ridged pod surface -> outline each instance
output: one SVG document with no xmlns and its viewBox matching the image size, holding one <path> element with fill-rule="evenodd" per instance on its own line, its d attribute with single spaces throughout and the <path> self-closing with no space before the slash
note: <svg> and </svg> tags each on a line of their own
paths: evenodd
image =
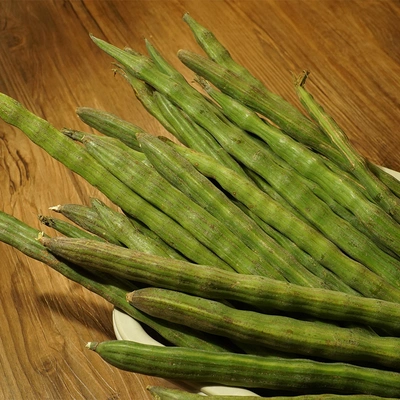
<svg viewBox="0 0 400 400">
<path fill-rule="evenodd" d="M 194 381 L 199 382 L 211 382 L 228 386 L 235 386 L 253 388 L 283 389 L 288 391 L 303 390 L 313 393 L 323 390 L 332 393 L 360 394 L 400 397 L 400 374 L 395 372 L 365 368 L 343 363 L 324 363 L 298 359 L 290 359 L 270 358 L 230 353 L 217 353 L 198 350 L 174 347 L 160 347 L 140 344 L 130 341 L 107 341 L 105 342 L 91 342 L 87 344 L 87 348 L 94 351 L 110 364 L 120 369 L 169 379 Z"/>
</svg>

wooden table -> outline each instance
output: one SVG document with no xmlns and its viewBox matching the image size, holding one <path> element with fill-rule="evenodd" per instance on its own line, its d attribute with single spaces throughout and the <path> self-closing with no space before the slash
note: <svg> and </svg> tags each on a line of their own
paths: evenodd
<svg viewBox="0 0 400 400">
<path fill-rule="evenodd" d="M 114 113 L 156 134 L 166 134 L 162 127 L 144 110 L 122 77 L 113 77 L 111 59 L 95 46 L 89 38 L 89 32 L 120 47 L 128 46 L 145 53 L 144 38 L 148 38 L 174 66 L 190 80 L 194 75 L 182 66 L 175 55 L 180 47 L 202 53 L 181 17 L 187 11 L 201 23 L 213 31 L 234 57 L 268 85 L 270 89 L 298 105 L 292 84 L 292 75 L 308 68 L 312 73 L 307 87 L 345 130 L 354 145 L 375 163 L 400 171 L 400 24 L 400 5 L 399 1 L 343 0 L 298 1 L 294 0 L 158 1 L 59 0 L 45 1 L 1 0 L 0 7 L 0 90 L 21 102 L 29 109 L 59 128 L 86 129 L 73 112 L 77 106 L 95 107 Z M 0 244 L 0 262 L 2 273 L 0 296 L 3 309 L 0 318 L 0 399 L 150 399 L 145 387 L 150 384 L 163 384 L 173 387 L 173 383 L 154 378 L 119 371 L 107 365 L 95 354 L 84 349 L 87 341 L 113 339 L 112 306 L 102 299 L 63 277 L 46 266 L 27 257 L 7 245 Z M 105 199 L 93 188 L 30 142 L 20 131 L 0 122 L 0 209 L 39 229 L 43 229 L 37 218 L 38 214 L 51 214 L 47 207 L 65 203 L 88 204 L 90 196 Z"/>
</svg>

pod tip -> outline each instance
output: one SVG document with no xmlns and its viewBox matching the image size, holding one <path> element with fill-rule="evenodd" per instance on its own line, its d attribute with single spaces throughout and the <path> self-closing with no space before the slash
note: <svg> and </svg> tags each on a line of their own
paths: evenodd
<svg viewBox="0 0 400 400">
<path fill-rule="evenodd" d="M 95 351 L 98 345 L 98 342 L 88 342 L 85 347 L 89 349 L 90 350 Z"/>
<path fill-rule="evenodd" d="M 49 210 L 51 210 L 56 212 L 60 212 L 61 208 L 61 205 L 55 205 L 57 206 L 53 206 L 49 207 Z"/>
<path fill-rule="evenodd" d="M 46 237 L 44 232 L 42 231 L 40 232 L 39 232 L 37 237 L 36 240 L 43 245 L 44 245 L 50 241 L 50 238 Z"/>
</svg>

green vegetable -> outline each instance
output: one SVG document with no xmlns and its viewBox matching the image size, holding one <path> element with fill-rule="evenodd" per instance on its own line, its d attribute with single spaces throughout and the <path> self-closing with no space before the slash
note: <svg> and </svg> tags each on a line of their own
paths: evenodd
<svg viewBox="0 0 400 400">
<path fill-rule="evenodd" d="M 216 37 L 186 14 L 184 19 L 211 60 L 180 50 L 178 58 L 200 75 L 196 80 L 204 85 L 203 75 L 220 88 L 221 92 L 205 86 L 210 98 L 200 93 L 146 40 L 149 57 L 127 48 L 122 50 L 92 36 L 93 42 L 117 61 L 116 71 L 125 77 L 148 112 L 188 148 L 149 136 L 144 130 L 112 114 L 88 108 L 77 109 L 80 118 L 104 136 L 66 129 L 61 132 L 8 96 L 0 94 L 0 118 L 22 130 L 35 143 L 102 192 L 119 210 L 93 198 L 91 206 L 65 205 L 64 215 L 82 228 L 60 220 L 40 216 L 41 221 L 69 237 L 50 238 L 0 211 L 0 239 L 84 286 L 155 331 L 176 347 L 150 346 L 124 341 L 89 343 L 87 347 L 99 353 L 109 363 L 125 370 L 172 379 L 306 393 L 331 396 L 355 398 L 400 398 L 400 346 L 400 197 L 400 184 L 355 152 L 343 132 L 304 88 L 304 78 L 296 82 L 298 94 L 312 120 L 267 88 L 233 59 Z M 154 396 L 196 396 L 185 392 L 154 390 Z M 153 286 L 137 290 L 136 283 Z"/>
<path fill-rule="evenodd" d="M 134 149 L 120 140 L 112 137 L 94 134 L 66 128 L 63 128 L 61 132 L 68 137 L 72 139 L 81 143 L 90 139 L 98 142 L 102 142 L 104 146 L 114 146 L 118 147 L 122 150 L 128 152 L 130 156 L 141 162 L 146 163 L 150 165 L 144 153 L 140 151 Z M 137 140 L 135 135 L 135 140 L 138 146 L 140 146 Z"/>
<path fill-rule="evenodd" d="M 174 135 L 176 135 L 174 128 L 169 122 L 162 114 L 158 106 L 153 97 L 154 89 L 149 85 L 147 83 L 140 80 L 121 67 L 121 71 L 119 71 L 124 78 L 125 78 L 132 88 L 134 92 L 136 97 L 141 103 L 148 113 L 156 118 L 161 124 L 165 128 Z"/>
<path fill-rule="evenodd" d="M 277 192 L 275 190 L 267 181 L 255 172 L 250 169 L 245 167 L 246 174 L 251 178 L 258 188 L 262 190 L 266 194 L 285 208 L 297 217 L 303 221 L 308 224 L 307 219 L 300 213 L 290 204 Z M 167 140 L 163 139 L 165 141 Z"/>
<path fill-rule="evenodd" d="M 226 166 L 245 176 L 243 169 L 218 143 L 206 130 L 194 122 L 180 109 L 173 104 L 164 96 L 155 91 L 153 95 L 157 103 L 162 114 L 174 128 L 174 133 L 179 141 L 189 147 L 210 155 Z"/>
<path fill-rule="evenodd" d="M 134 149 L 120 139 L 110 136 L 100 135 L 67 128 L 62 128 L 61 132 L 68 137 L 76 141 L 81 142 L 86 138 L 91 137 L 97 140 L 102 140 L 103 142 L 112 144 L 118 146 L 123 149 L 130 152 L 133 155 L 139 160 L 145 162 L 146 158 L 144 154 L 139 151 Z M 135 141 L 138 147 L 140 148 L 138 143 L 135 135 Z"/>
<path fill-rule="evenodd" d="M 172 258 L 177 259 L 188 260 L 184 256 L 165 242 L 153 231 L 144 225 L 138 220 L 129 216 L 126 216 L 133 227 L 133 229 L 144 235 L 158 247 L 162 248 L 162 249 L 168 256 Z"/>
<path fill-rule="evenodd" d="M 266 233 L 274 239 L 284 248 L 294 256 L 301 264 L 324 282 L 325 288 L 343 292 L 359 296 L 361 294 L 342 281 L 338 276 L 328 269 L 306 252 L 299 247 L 287 237 L 266 223 L 251 211 L 243 204 L 236 201 L 236 204 L 258 224 Z"/>
<path fill-rule="evenodd" d="M 94 208 L 87 206 L 79 204 L 64 204 L 50 207 L 50 210 L 54 211 L 61 214 L 82 228 L 114 244 L 120 245 L 120 243 L 116 237 L 115 238 L 114 232 L 110 231 L 105 225 Z"/>
<path fill-rule="evenodd" d="M 169 142 L 171 146 L 188 160 L 201 172 L 206 176 L 214 179 L 229 193 L 265 222 L 284 234 L 305 251 L 312 255 L 314 259 L 336 274 L 349 286 L 368 297 L 375 297 L 399 303 L 399 296 L 398 289 L 399 281 L 394 277 L 388 282 L 377 275 L 382 268 L 392 268 L 398 262 L 383 252 L 371 241 L 366 241 L 363 235 L 354 230 L 342 232 L 343 237 L 348 243 L 348 253 L 362 260 L 363 264 L 349 257 L 344 253 L 320 232 L 292 214 L 248 181 L 243 179 L 237 174 L 221 165 L 205 155 Z"/>
<path fill-rule="evenodd" d="M 95 135 L 83 135 L 71 134 L 67 131 L 67 135 L 82 142 L 93 156 L 112 173 L 129 187 L 140 195 L 147 190 L 147 197 L 152 203 L 156 199 L 155 195 L 155 191 L 150 194 L 148 192 L 152 188 L 148 184 L 152 182 L 155 188 L 159 184 L 164 185 L 169 183 L 165 181 L 154 170 L 144 153 L 135 151 L 122 143 L 117 143 L 113 140 Z M 224 268 L 231 268 L 226 264 L 206 247 L 199 247 L 198 250 L 203 250 L 202 254 L 197 253 L 196 258 L 202 257 L 215 265 L 220 265 Z M 158 201 L 164 202 L 165 191 L 158 196 Z M 160 229 L 156 230 L 153 228 L 156 232 L 160 233 L 161 237 L 166 236 Z M 181 253 L 186 254 L 190 251 L 192 252 L 196 249 L 187 249 Z M 154 178 L 151 182 L 147 181 L 149 174 Z M 176 213 L 171 215 L 180 223 L 180 218 L 176 219 Z M 168 251 L 169 253 L 179 257 L 176 252 Z M 164 207 L 157 207 L 162 210 Z M 182 241 L 186 240 L 183 236 Z"/>
<path fill-rule="evenodd" d="M 312 118 L 317 122 L 321 129 L 340 151 L 351 166 L 351 172 L 365 187 L 372 198 L 378 204 L 390 215 L 398 222 L 400 222 L 400 199 L 391 193 L 387 186 L 380 181 L 368 168 L 365 158 L 354 149 L 346 135 L 333 118 L 328 115 L 323 108 L 304 87 L 306 79 L 308 74 L 307 73 L 300 77 L 296 86 L 296 91 L 302 104 Z M 397 235 L 397 242 L 399 242 L 400 237 Z M 393 222 L 393 225 L 399 226 Z"/>
<path fill-rule="evenodd" d="M 156 105 L 152 100 L 151 95 L 156 88 L 157 87 L 150 82 L 155 82 L 154 78 L 162 82 L 170 82 L 178 85 L 179 91 L 183 91 L 187 95 L 194 98 L 203 99 L 203 95 L 196 90 L 183 79 L 180 73 L 177 71 L 172 72 L 172 67 L 168 65 L 169 72 L 167 75 L 164 69 L 160 67 L 159 62 L 155 63 L 152 59 L 130 49 L 119 50 L 119 52 L 123 58 L 134 59 L 137 63 L 137 71 L 141 70 L 148 79 L 144 79 L 123 63 L 119 63 L 119 68 L 122 70 L 125 77 L 130 83 L 139 99 L 143 102 L 144 107 L 154 116 L 164 123 L 162 116 L 160 116 Z M 100 46 L 103 41 L 91 35 L 92 40 Z M 210 103 L 209 107 L 217 110 Z M 161 59 L 161 57 L 158 53 L 158 58 Z M 176 90 L 172 87 L 172 91 Z M 166 124 L 166 125 L 168 130 L 168 124 Z M 162 62 L 166 65 L 165 61 Z"/>
<path fill-rule="evenodd" d="M 329 141 L 318 129 L 317 125 L 308 119 L 295 107 L 276 94 L 269 91 L 263 83 L 257 79 L 245 68 L 234 61 L 229 52 L 217 39 L 213 33 L 197 22 L 189 15 L 189 14 L 185 14 L 183 19 L 188 25 L 198 43 L 214 63 L 220 66 L 220 70 L 224 69 L 224 74 L 218 77 L 222 82 L 225 78 L 229 78 L 229 84 L 222 86 L 226 90 L 235 90 L 235 94 L 241 94 L 246 96 L 241 99 L 251 102 L 251 106 L 255 108 L 284 130 L 292 135 L 298 140 L 303 142 L 316 148 L 325 146 L 329 147 Z M 177 54 L 181 61 L 185 62 L 186 58 L 184 58 L 187 52 L 181 51 Z M 213 68 L 207 68 L 203 73 L 212 73 Z M 241 88 L 247 88 L 243 93 L 234 89 Z M 212 82 L 218 86 L 219 81 L 215 78 Z M 189 67 L 193 70 L 193 64 Z M 196 71 L 201 75 L 200 71 Z"/>
<path fill-rule="evenodd" d="M 328 290 L 304 287 L 259 276 L 239 274 L 208 266 L 191 263 L 139 252 L 106 243 L 62 237 L 48 238 L 43 237 L 40 242 L 54 254 L 91 270 L 97 270 L 149 285 L 171 289 L 213 299 L 230 300 L 248 304 L 262 311 L 279 310 L 289 313 L 302 313 L 321 319 L 365 324 L 396 333 L 400 333 L 400 304 Z"/>
<path fill-rule="evenodd" d="M 161 255 L 159 256 L 169 257 L 170 250 L 167 252 L 168 245 L 162 246 L 161 245 L 160 241 L 155 241 L 144 233 L 143 230 L 136 229 L 131 222 L 128 217 L 121 213 L 112 209 L 99 200 L 97 199 L 92 199 L 91 204 L 97 213 L 99 219 L 109 231 L 113 233 L 117 240 L 124 245 L 129 248 L 147 253 Z M 175 256 L 179 257 L 177 252 Z"/>
<path fill-rule="evenodd" d="M 151 58 L 154 63 L 160 71 L 169 76 L 175 80 L 180 82 L 186 85 L 187 83 L 183 75 L 179 72 L 162 57 L 160 53 L 151 43 L 148 39 L 145 39 L 145 43 L 147 51 Z"/>
<path fill-rule="evenodd" d="M 273 151 L 302 176 L 314 182 L 333 199 L 348 210 L 350 215 L 357 217 L 357 221 L 364 227 L 365 231 L 374 239 L 385 235 L 392 223 L 393 226 L 392 232 L 392 240 L 400 241 L 400 226 L 390 218 L 386 214 L 380 207 L 366 199 L 363 192 L 353 183 L 343 178 L 343 172 L 339 175 L 326 166 L 322 158 L 305 146 L 294 140 L 278 129 L 260 119 L 257 114 L 223 93 L 213 89 L 210 85 L 205 83 L 203 86 L 211 97 L 218 102 L 228 117 L 242 129 L 253 133 L 266 142 Z M 385 192 L 382 188 L 377 195 L 376 190 L 371 195 L 375 201 L 381 199 L 392 204 L 391 210 L 395 213 L 396 203 L 396 197 L 383 194 L 389 191 L 385 186 Z M 380 223 L 372 222 L 371 216 L 375 216 Z M 320 119 L 324 121 L 328 119 L 325 114 Z M 385 207 L 385 211 L 390 211 L 389 207 Z M 377 231 L 381 229 L 382 233 L 378 235 Z M 298 88 L 299 93 L 305 89 Z M 395 250 L 396 246 L 388 247 Z M 370 173 L 373 177 L 377 181 L 376 177 Z M 366 169 L 365 169 L 357 168 L 362 171 Z"/>
<path fill-rule="evenodd" d="M 176 221 L 216 255 L 226 263 L 209 261 L 213 265 L 235 270 L 241 273 L 251 273 L 261 275 L 267 275 L 279 279 L 284 280 L 283 276 L 269 265 L 262 257 L 247 246 L 232 232 L 227 228 L 224 222 L 214 217 L 206 210 L 199 206 L 180 191 L 173 186 L 156 171 L 133 158 L 126 152 L 121 151 L 118 146 L 102 146 L 101 142 L 88 138 L 84 143 L 88 151 L 95 158 L 120 180 L 146 200 Z"/>
<path fill-rule="evenodd" d="M 308 188 L 294 171 L 283 167 L 272 158 L 269 152 L 249 135 L 235 125 L 226 121 L 207 101 L 194 95 L 183 86 L 158 74 L 139 59 L 128 54 L 114 46 L 102 40 L 92 37 L 93 41 L 103 50 L 122 64 L 130 73 L 152 85 L 158 91 L 167 96 L 196 122 L 209 131 L 221 145 L 227 151 L 239 161 L 263 177 L 284 197 L 312 223 L 330 237 L 334 236 L 335 240 L 343 243 L 344 234 L 350 230 L 351 226 L 339 217 L 321 200 Z M 364 216 L 363 222 L 374 229 L 374 233 L 385 246 L 398 254 L 400 251 L 400 226 L 393 225 L 391 218 L 384 213 L 364 213 L 360 211 Z"/>
<path fill-rule="evenodd" d="M 106 240 L 96 235 L 86 231 L 66 221 L 60 219 L 42 215 L 39 215 L 39 219 L 41 223 L 59 232 L 68 237 L 79 238 L 86 237 L 84 238 L 91 239 L 100 241 L 104 241 Z"/>
<path fill-rule="evenodd" d="M 317 357 L 323 359 L 354 363 L 366 363 L 400 371 L 400 338 L 394 337 L 383 337 L 367 335 L 358 329 L 340 327 L 332 324 L 303 320 L 285 316 L 268 314 L 258 312 L 236 309 L 217 301 L 203 298 L 172 290 L 150 287 L 134 291 L 128 295 L 128 302 L 140 310 L 155 317 L 194 328 L 212 334 L 274 350 L 311 357 Z"/>
<path fill-rule="evenodd" d="M 146 109 L 159 120 L 159 122 L 179 140 L 186 145 L 190 142 L 190 147 L 198 149 L 200 148 L 207 153 L 212 153 L 215 157 L 228 166 L 240 173 L 244 174 L 242 169 L 236 161 L 227 153 L 224 150 L 206 130 L 191 121 L 189 117 L 175 106 L 164 96 L 155 90 L 150 88 L 146 83 L 141 81 L 127 71 L 126 72 L 129 81 L 136 89 L 138 98 L 141 100 Z M 179 72 L 163 59 L 159 52 L 146 39 L 146 47 L 153 61 L 160 71 L 171 77 L 177 82 L 188 88 L 187 82 L 180 72 Z M 148 90 L 140 90 L 141 87 L 148 87 Z M 196 91 L 191 93 L 198 95 Z M 189 88 L 192 92 L 193 89 Z"/>
<path fill-rule="evenodd" d="M 61 162 L 72 171 L 76 172 L 97 188 L 126 213 L 138 219 L 155 232 L 168 244 L 184 254 L 191 260 L 201 263 L 222 263 L 215 255 L 209 253 L 193 236 L 174 221 L 135 193 L 97 162 L 84 148 L 61 133 L 46 121 L 30 112 L 15 100 L 3 94 L 0 94 L 0 117 L 6 122 L 19 128 L 36 144 L 41 147 L 57 160 Z"/>
<path fill-rule="evenodd" d="M 143 313 L 127 303 L 126 296 L 128 292 L 136 289 L 136 285 L 128 280 L 99 271 L 90 272 L 74 264 L 60 261 L 40 243 L 41 232 L 30 227 L 21 221 L 12 216 L 0 211 L 0 241 L 10 245 L 30 257 L 42 262 L 72 281 L 76 282 L 92 292 L 100 296 L 110 303 L 136 320 L 151 328 L 170 343 L 180 346 L 216 351 L 231 351 L 232 345 L 226 342 L 222 343 L 219 339 L 195 330 L 178 325 L 169 323 L 164 320 L 151 317 Z"/>
<path fill-rule="evenodd" d="M 204 57 L 187 50 L 179 50 L 178 55 L 179 59 L 189 68 L 198 74 L 211 82 L 222 91 L 230 95 L 266 117 L 275 123 L 283 130 L 289 134 L 295 139 L 313 148 L 322 154 L 333 160 L 341 161 L 341 154 L 327 141 L 321 140 L 321 134 L 315 124 L 301 114 L 298 110 L 288 103 L 282 103 L 276 99 L 276 95 L 271 95 L 257 85 L 250 83 L 227 68 L 214 62 Z M 304 128 L 298 128 L 304 126 Z"/>
<path fill-rule="evenodd" d="M 297 140 L 319 151 L 334 160 L 346 170 L 345 159 L 320 129 L 289 103 L 278 95 L 269 91 L 263 82 L 254 77 L 246 68 L 236 62 L 231 56 L 229 52 L 218 40 L 214 34 L 196 21 L 189 14 L 185 14 L 183 18 L 192 31 L 196 40 L 211 60 L 218 64 L 219 68 L 214 64 L 208 65 L 209 69 L 205 68 L 198 61 L 191 65 L 193 69 L 207 78 L 223 91 L 231 95 L 267 117 L 279 126 L 284 127 L 284 131 Z M 400 198 L 400 182 L 371 162 L 366 160 L 369 169 Z M 191 57 L 192 53 L 183 51 L 177 54 L 183 60 L 187 57 L 186 63 L 194 62 L 197 56 Z"/>
<path fill-rule="evenodd" d="M 76 112 L 81 120 L 91 127 L 104 134 L 111 137 L 117 138 L 130 147 L 139 151 L 140 149 L 135 137 L 135 133 L 144 131 L 143 129 L 129 122 L 124 120 L 117 116 L 108 112 L 88 107 L 77 107 Z"/>
<path fill-rule="evenodd" d="M 388 186 L 393 193 L 394 194 L 399 198 L 400 198 L 400 181 L 397 179 L 391 174 L 380 167 L 374 164 L 367 159 L 366 162 L 367 163 L 369 168 L 382 182 Z"/>
<path fill-rule="evenodd" d="M 289 103 L 282 101 L 280 97 L 265 90 L 261 88 L 259 83 L 255 84 L 242 75 L 238 75 L 222 64 L 218 64 L 213 61 L 189 51 L 185 50 L 180 50 L 177 55 L 181 61 L 192 70 L 212 83 L 223 92 L 229 95 L 274 122 L 283 130 L 296 140 L 312 148 L 332 161 L 333 161 L 345 171 L 351 172 L 352 168 L 340 152 L 314 125 Z M 400 182 L 396 180 L 389 174 L 378 167 L 369 161 L 366 161 L 369 167 L 379 179 L 387 185 L 398 197 L 400 194 Z"/>
<path fill-rule="evenodd" d="M 222 385 L 254 388 L 281 389 L 291 391 L 305 391 L 313 393 L 323 390 L 331 393 L 364 394 L 379 396 L 394 397 L 400 397 L 400 374 L 395 372 L 362 367 L 341 363 L 324 363 L 301 359 L 290 359 L 268 358 L 248 355 L 229 353 L 217 353 L 179 347 L 162 347 L 143 345 L 130 341 L 108 341 L 104 342 L 91 342 L 86 345 L 90 350 L 94 351 L 107 362 L 120 369 L 143 374 L 169 379 L 202 382 L 211 382 Z"/>
<path fill-rule="evenodd" d="M 227 227 L 245 244 L 254 251 L 263 256 L 264 260 L 269 263 L 290 282 L 313 287 L 325 287 L 325 283 L 305 268 L 288 252 L 273 239 L 269 236 L 250 218 L 244 213 L 219 189 L 199 172 L 192 165 L 169 146 L 152 135 L 141 133 L 137 137 L 143 151 L 156 170 L 175 187 L 185 194 L 196 203 L 220 221 L 224 221 Z"/>
</svg>

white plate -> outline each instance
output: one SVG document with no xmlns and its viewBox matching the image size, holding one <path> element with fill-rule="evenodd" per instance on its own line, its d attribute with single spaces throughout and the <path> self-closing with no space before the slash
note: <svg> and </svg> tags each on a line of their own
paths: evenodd
<svg viewBox="0 0 400 400">
<path fill-rule="evenodd" d="M 163 346 L 162 344 L 152 338 L 143 328 L 141 324 L 126 314 L 114 308 L 113 313 L 113 323 L 115 335 L 118 340 L 129 340 L 145 344 Z M 209 395 L 254 396 L 260 397 L 259 396 L 248 390 L 240 388 L 219 386 L 207 386 L 198 388 L 199 393 L 205 396 Z M 381 168 L 400 180 L 400 173 L 383 167 Z"/>
</svg>

